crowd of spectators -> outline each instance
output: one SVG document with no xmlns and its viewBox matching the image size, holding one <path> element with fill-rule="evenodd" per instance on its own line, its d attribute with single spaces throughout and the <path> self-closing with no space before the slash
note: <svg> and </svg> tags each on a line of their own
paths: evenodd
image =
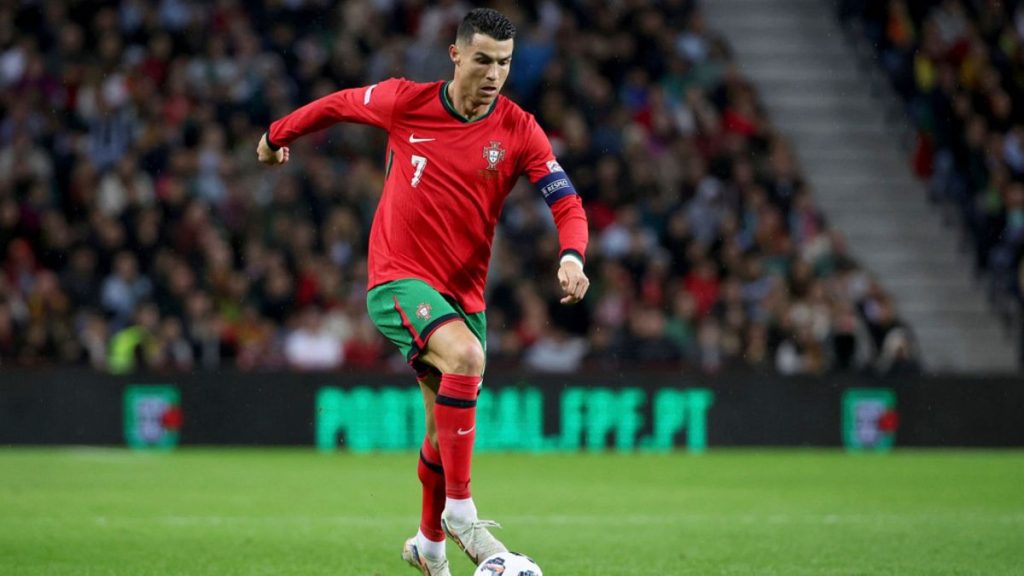
<svg viewBox="0 0 1024 576">
<path fill-rule="evenodd" d="M 950 207 L 970 237 L 977 273 L 989 273 L 993 301 L 1009 316 L 1020 311 L 1024 257 L 1024 1 L 967 0 L 843 0 L 842 17 L 868 38 L 919 133 L 912 160 L 918 176 L 929 181 L 932 199 Z"/>
<path fill-rule="evenodd" d="M 385 133 L 349 124 L 306 137 L 293 145 L 290 165 L 274 171 L 256 164 L 255 144 L 270 122 L 315 97 L 397 75 L 426 82 L 452 76 L 446 48 L 468 6 L 461 1 L 161 0 L 8 2 L 0 1 L 0 350 L 1 365 L 83 364 L 115 372 L 150 370 L 317 368 L 403 369 L 404 362 L 378 334 L 365 313 L 367 236 L 383 180 Z M 587 268 L 593 285 L 583 305 L 557 306 L 557 236 L 542 198 L 523 180 L 510 195 L 494 247 L 488 310 L 488 365 L 557 372 L 642 366 L 708 372 L 741 368 L 797 374 L 868 370 L 909 371 L 917 366 L 912 339 L 879 285 L 847 255 L 841 234 L 829 228 L 786 143 L 770 126 L 751 87 L 732 64 L 726 44 L 707 28 L 692 0 L 489 2 L 512 18 L 520 28 L 507 94 L 537 116 L 581 195 L 592 226 Z M 997 128 L 986 122 L 983 141 L 988 154 Z"/>
</svg>

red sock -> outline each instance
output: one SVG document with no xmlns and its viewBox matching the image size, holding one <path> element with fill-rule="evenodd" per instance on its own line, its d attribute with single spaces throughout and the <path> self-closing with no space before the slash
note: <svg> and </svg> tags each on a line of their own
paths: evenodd
<svg viewBox="0 0 1024 576">
<path fill-rule="evenodd" d="M 476 402 L 481 377 L 455 374 L 443 374 L 434 409 L 435 419 L 437 427 L 439 448 L 444 469 L 446 494 L 450 499 L 470 499 L 470 477 L 472 454 L 475 437 L 475 425 Z"/>
<path fill-rule="evenodd" d="M 445 535 L 441 527 L 441 515 L 445 505 L 445 480 L 440 455 L 425 436 L 421 449 L 418 467 L 418 475 L 422 485 L 422 505 L 420 530 L 429 539 L 437 542 L 445 540 Z"/>
</svg>

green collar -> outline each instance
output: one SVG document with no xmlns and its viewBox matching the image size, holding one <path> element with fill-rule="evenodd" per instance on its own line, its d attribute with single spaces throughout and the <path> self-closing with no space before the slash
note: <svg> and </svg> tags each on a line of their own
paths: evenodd
<svg viewBox="0 0 1024 576">
<path fill-rule="evenodd" d="M 440 93 L 442 104 L 448 113 L 461 122 L 465 123 L 478 122 L 488 117 L 494 110 L 500 96 L 495 98 L 487 112 L 478 118 L 472 120 L 457 111 L 447 95 L 447 90 L 450 80 L 441 85 Z"/>
</svg>

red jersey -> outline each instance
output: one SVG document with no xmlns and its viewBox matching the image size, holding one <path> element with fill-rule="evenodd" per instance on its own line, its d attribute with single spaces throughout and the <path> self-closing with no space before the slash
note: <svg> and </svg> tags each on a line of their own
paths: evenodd
<svg viewBox="0 0 1024 576">
<path fill-rule="evenodd" d="M 574 253 L 582 262 L 588 239 L 587 221 L 579 197 L 554 157 L 549 141 L 533 116 L 500 95 L 486 114 L 471 122 L 461 115 L 447 98 L 447 82 L 417 83 L 401 79 L 390 79 L 370 86 L 339 91 L 313 102 L 274 122 L 267 134 L 268 143 L 275 149 L 307 134 L 340 122 L 356 122 L 381 127 L 389 133 L 386 178 L 383 192 L 371 229 L 368 259 L 370 288 L 393 280 L 412 278 L 423 280 L 443 294 L 451 295 L 468 314 L 485 310 L 484 292 L 494 233 L 504 201 L 521 174 L 539 187 L 553 214 L 558 231 L 562 253 Z"/>
</svg>

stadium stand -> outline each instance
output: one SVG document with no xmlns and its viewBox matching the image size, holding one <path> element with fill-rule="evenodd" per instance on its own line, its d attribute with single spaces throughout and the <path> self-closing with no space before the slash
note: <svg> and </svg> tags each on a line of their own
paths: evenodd
<svg viewBox="0 0 1024 576">
<path fill-rule="evenodd" d="M 867 41 L 915 129 L 911 158 L 916 174 L 928 183 L 929 199 L 947 210 L 947 219 L 961 226 L 966 245 L 970 246 L 976 274 L 988 283 L 988 298 L 1007 326 L 1020 333 L 1022 288 L 1024 277 L 1024 108 L 1024 5 L 1019 2 L 978 2 L 954 0 L 927 2 L 916 0 L 845 0 L 839 3 L 839 17 L 847 27 Z M 1024 359 L 1024 340 L 1022 336 L 1019 353 Z"/>
<path fill-rule="evenodd" d="M 0 312 L 0 365 L 80 364 L 114 372 L 218 369 L 405 369 L 365 316 L 365 251 L 369 226 L 384 175 L 384 133 L 358 126 L 335 127 L 296 143 L 287 168 L 270 172 L 256 163 L 255 144 L 269 122 L 312 98 L 395 75 L 425 81 L 450 76 L 446 48 L 467 5 L 461 2 L 393 2 L 129 0 L 106 2 L 0 3 Z M 587 268 L 594 284 L 583 306 L 558 307 L 553 275 L 558 239 L 540 196 L 522 183 L 509 197 L 495 244 L 489 295 L 489 366 L 557 372 L 642 365 L 706 373 L 743 368 L 807 375 L 835 371 L 917 371 L 913 337 L 879 284 L 848 255 L 842 235 L 827 224 L 785 140 L 768 123 L 751 84 L 739 74 L 723 41 L 710 31 L 691 0 L 496 3 L 521 26 L 507 95 L 536 114 L 583 198 L 593 228 Z M 989 216 L 1017 225 L 1013 202 L 1024 205 L 1018 184 L 988 198 Z M 942 194 L 966 194 L 959 156 L 935 173 Z M 985 113 L 980 141 L 989 152 L 1001 131 Z M 1013 144 L 1007 144 L 1006 180 L 1014 173 Z M 930 77 L 939 85 L 948 74 L 936 67 Z M 1008 143 L 1022 136 L 1006 124 Z M 982 261 L 993 269 L 1001 255 Z M 975 66 L 975 82 L 988 82 Z"/>
</svg>

